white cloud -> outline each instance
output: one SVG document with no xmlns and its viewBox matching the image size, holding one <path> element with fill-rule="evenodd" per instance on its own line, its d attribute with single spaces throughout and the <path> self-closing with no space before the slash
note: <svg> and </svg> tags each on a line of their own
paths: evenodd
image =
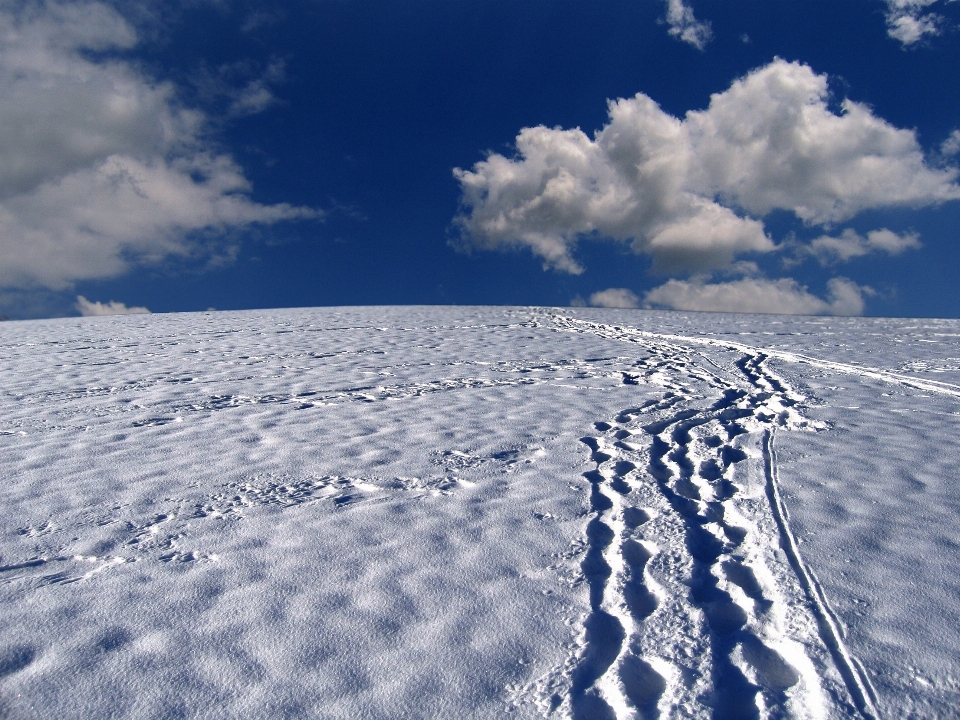
<svg viewBox="0 0 960 720">
<path fill-rule="evenodd" d="M 940 170 L 928 166 L 913 130 L 898 129 L 873 114 L 867 105 L 844 99 L 839 116 L 828 108 L 827 76 L 814 74 L 809 66 L 777 60 L 733 83 L 729 90 L 712 96 L 708 110 L 687 113 L 686 123 L 695 160 L 690 183 L 704 194 L 714 193 L 755 215 L 764 215 L 776 209 L 788 210 L 811 225 L 844 221 L 867 209 L 894 206 L 920 206 L 960 198 L 956 169 Z"/>
<path fill-rule="evenodd" d="M 869 231 L 865 237 L 848 228 L 838 237 L 825 235 L 815 239 L 809 244 L 809 250 L 819 261 L 823 265 L 848 261 L 853 258 L 880 251 L 893 255 L 897 255 L 908 249 L 917 249 L 921 247 L 918 234 L 914 233 L 897 234 L 887 229 Z"/>
<path fill-rule="evenodd" d="M 276 98 L 263 80 L 253 80 L 248 83 L 237 95 L 230 107 L 230 114 L 237 117 L 251 115 L 259 113 L 277 102 Z"/>
<path fill-rule="evenodd" d="M 873 294 L 870 288 L 862 287 L 845 278 L 834 278 L 828 282 L 828 296 L 825 300 L 808 292 L 807 288 L 788 278 L 776 280 L 747 278 L 735 281 L 718 283 L 706 283 L 701 280 L 684 281 L 673 279 L 645 294 L 644 306 L 693 311 L 819 315 L 861 315 L 864 308 L 864 294 Z"/>
<path fill-rule="evenodd" d="M 83 317 L 137 314 L 149 314 L 151 311 L 145 307 L 128 307 L 122 302 L 111 301 L 108 303 L 96 302 L 87 300 L 83 295 L 77 296 L 75 307 Z"/>
<path fill-rule="evenodd" d="M 824 225 L 849 219 L 864 209 L 897 206 L 922 206 L 960 198 L 956 168 L 936 169 L 927 165 L 913 130 L 897 129 L 857 102 L 845 101 L 839 116 L 828 108 L 827 80 L 804 65 L 777 60 L 736 81 L 727 91 L 713 95 L 708 109 L 688 112 L 683 120 L 669 115 L 645 94 L 608 103 L 610 121 L 591 138 L 581 130 L 539 127 L 521 129 L 516 141 L 517 157 L 492 154 L 469 170 L 454 169 L 462 191 L 462 210 L 456 219 L 464 243 L 487 249 L 526 247 L 542 258 L 547 267 L 575 273 L 583 271 L 572 254 L 578 241 L 593 236 L 632 242 L 635 251 L 652 254 L 656 268 L 663 271 L 706 270 L 727 267 L 739 253 L 769 252 L 775 248 L 760 219 L 777 208 L 790 211 L 810 225 Z"/>
<path fill-rule="evenodd" d="M 192 74 L 191 83 L 196 89 L 200 97 L 208 104 L 222 105 L 226 116 L 231 118 L 242 117 L 257 114 L 279 103 L 270 86 L 285 79 L 285 63 L 279 59 L 274 59 L 264 69 L 249 61 L 242 61 L 222 65 L 214 71 L 205 67 Z"/>
<path fill-rule="evenodd" d="M 709 22 L 698 21 L 695 17 L 692 8 L 682 0 L 666 0 L 666 21 L 669 28 L 669 34 L 699 49 L 703 50 L 712 37 L 712 30 Z"/>
<path fill-rule="evenodd" d="M 152 262 L 171 255 L 188 255 L 199 251 L 190 234 L 317 215 L 312 210 L 284 205 L 264 206 L 249 199 L 250 186 L 239 167 L 227 156 L 216 153 L 202 135 L 206 119 L 201 113 L 179 106 L 173 85 L 154 81 L 116 54 L 136 44 L 135 30 L 114 10 L 99 2 L 5 4 L 0 12 L 0 227 L 0 286 L 65 288 L 76 280 L 115 276 L 135 262 Z M 90 51 L 111 53 L 105 57 L 92 57 Z"/>
<path fill-rule="evenodd" d="M 940 151 L 943 156 L 950 156 L 960 154 L 960 130 L 954 130 L 951 134 L 941 145 Z"/>
<path fill-rule="evenodd" d="M 92 168 L 83 168 L 0 202 L 0 255 L 5 259 L 0 272 L 0 284 L 16 286 L 33 282 L 59 290 L 76 280 L 97 278 L 121 274 L 134 262 L 155 262 L 171 255 L 187 256 L 202 250 L 189 240 L 188 233 L 201 229 L 220 230 L 256 222 L 270 222 L 304 216 L 303 210 L 284 205 L 264 206 L 253 203 L 244 193 L 250 187 L 239 168 L 226 157 L 201 155 L 169 161 L 159 158 L 142 161 L 114 154 Z"/>
<path fill-rule="evenodd" d="M 635 308 L 639 307 L 639 299 L 634 293 L 627 289 L 621 288 L 611 288 L 606 290 L 594 293 L 590 297 L 589 302 L 591 306 L 610 308 Z"/>
<path fill-rule="evenodd" d="M 546 266 L 573 273 L 582 271 L 571 252 L 579 238 L 593 234 L 634 242 L 635 250 L 650 253 L 663 269 L 686 267 L 705 269 L 728 264 L 738 252 L 773 250 L 773 245 L 758 221 L 737 216 L 733 211 L 685 188 L 692 153 L 681 121 L 663 112 L 649 97 L 642 96 L 610 103 L 611 122 L 592 139 L 579 129 L 567 130 L 538 127 L 522 129 L 515 143 L 520 157 L 512 160 L 496 153 L 475 165 L 472 171 L 454 170 L 462 186 L 464 210 L 457 220 L 467 240 L 482 248 L 527 247 L 544 259 Z"/>
<path fill-rule="evenodd" d="M 886 16 L 889 36 L 900 41 L 905 46 L 912 45 L 927 36 L 935 36 L 940 34 L 943 17 L 926 9 L 935 4 L 940 0 L 884 0 L 887 7 Z"/>
</svg>

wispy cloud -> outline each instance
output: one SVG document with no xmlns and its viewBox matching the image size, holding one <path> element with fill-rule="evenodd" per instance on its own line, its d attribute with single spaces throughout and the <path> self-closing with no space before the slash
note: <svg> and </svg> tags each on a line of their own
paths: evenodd
<svg viewBox="0 0 960 720">
<path fill-rule="evenodd" d="M 960 154 L 960 130 L 953 130 L 949 137 L 941 144 L 940 150 L 941 154 L 947 157 Z"/>
<path fill-rule="evenodd" d="M 207 105 L 222 106 L 224 117 L 235 118 L 258 114 L 279 103 L 272 87 L 284 80 L 286 72 L 285 63 L 280 59 L 275 58 L 265 68 L 249 61 L 242 61 L 222 65 L 214 69 L 204 67 L 194 73 L 191 80 L 198 94 Z"/>
<path fill-rule="evenodd" d="M 80 314 L 85 317 L 90 316 L 104 316 L 138 314 L 149 314 L 151 311 L 145 307 L 128 307 L 124 303 L 111 300 L 109 303 L 96 302 L 88 300 L 83 296 L 79 295 L 76 300 L 75 307 Z"/>
</svg>

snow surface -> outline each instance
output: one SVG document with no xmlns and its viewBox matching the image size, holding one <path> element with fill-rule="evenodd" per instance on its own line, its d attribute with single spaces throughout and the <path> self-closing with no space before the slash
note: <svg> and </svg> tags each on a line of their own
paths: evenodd
<svg viewBox="0 0 960 720">
<path fill-rule="evenodd" d="M 944 320 L 826 319 L 579 309 L 413 307 L 324 309 L 111 317 L 0 324 L 0 499 L 0 718 L 176 717 L 395 718 L 950 717 L 960 708 L 960 498 L 956 460 L 960 446 L 960 322 Z"/>
</svg>

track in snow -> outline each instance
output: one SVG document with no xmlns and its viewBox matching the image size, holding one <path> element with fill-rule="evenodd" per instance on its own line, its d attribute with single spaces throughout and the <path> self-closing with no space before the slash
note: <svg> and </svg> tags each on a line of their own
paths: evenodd
<svg viewBox="0 0 960 720">
<path fill-rule="evenodd" d="M 686 337 L 582 320 L 559 311 L 522 311 L 531 323 L 438 327 L 436 337 L 387 335 L 381 347 L 361 336 L 332 353 L 306 352 L 300 339 L 281 342 L 257 328 L 243 342 L 199 344 L 180 333 L 136 351 L 96 346 L 114 356 L 110 363 L 87 363 L 87 346 L 70 347 L 49 364 L 62 380 L 36 384 L 21 376 L 5 393 L 10 415 L 0 433 L 14 458 L 20 441 L 84 456 L 96 466 L 104 448 L 130 459 L 128 447 L 197 442 L 207 431 L 231 444 L 235 428 L 244 427 L 253 461 L 217 475 L 166 479 L 150 497 L 133 495 L 63 512 L 34 512 L 10 525 L 12 554 L 0 563 L 0 587 L 17 594 L 43 587 L 38 600 L 120 586 L 124 577 L 195 578 L 219 573 L 213 539 L 220 530 L 252 537 L 288 509 L 311 521 L 322 515 L 334 525 L 361 527 L 371 505 L 440 496 L 499 499 L 500 489 L 533 486 L 501 477 L 540 457 L 547 439 L 564 438 L 563 458 L 537 477 L 570 479 L 568 449 L 590 460 L 572 495 L 562 483 L 548 482 L 552 514 L 529 511 L 554 536 L 528 566 L 520 584 L 534 596 L 557 569 L 564 575 L 563 597 L 541 606 L 572 624 L 573 641 L 562 650 L 563 666 L 528 685 L 531 661 L 545 673 L 563 642 L 551 636 L 513 668 L 511 654 L 487 676 L 509 669 L 509 682 L 486 689 L 484 709 L 535 705 L 547 715 L 573 718 L 764 717 L 875 717 L 876 700 L 867 674 L 846 646 L 842 627 L 816 577 L 802 557 L 778 488 L 776 442 L 783 432 L 809 427 L 802 398 L 769 368 L 770 363 L 799 363 L 957 397 L 956 385 L 776 350 L 762 350 L 715 336 Z M 467 408 L 467 395 L 487 400 L 502 415 L 541 392 L 544 398 L 573 398 L 560 436 L 550 434 L 562 423 L 538 422 L 548 401 L 495 435 L 497 444 L 450 431 L 450 407 Z M 417 411 L 439 406 L 419 437 L 435 437 L 436 444 L 413 443 L 404 465 L 378 465 L 387 440 L 352 424 L 369 412 L 405 425 L 415 398 Z M 43 640 L 17 640 L 0 659 L 6 682 L 26 682 L 50 662 Z M 285 447 L 328 443 L 336 452 L 314 454 L 315 464 L 286 465 L 270 447 L 287 432 Z M 590 356 L 568 357 L 569 337 L 549 337 L 553 331 L 585 333 L 621 343 L 624 352 L 585 336 Z M 448 678 L 467 676 L 472 655 L 457 652 Z M 88 683 L 99 677 L 91 664 L 64 665 Z M 489 338 L 483 333 L 500 328 L 518 329 L 524 337 Z M 456 355 L 432 352 L 448 332 Z M 463 346 L 459 332 L 476 327 L 476 345 Z M 338 662 L 365 646 L 341 643 Z M 578 538 L 571 552 L 549 554 L 572 537 Z M 102 372 L 92 365 L 114 365 L 126 356 L 130 365 Z M 597 421 L 578 445 L 585 417 Z M 514 527 L 520 527 L 527 505 L 518 503 Z M 485 638 L 502 623 L 483 619 Z M 322 432 L 331 417 L 342 423 L 331 433 Z M 143 481 L 146 473 L 128 472 L 124 481 Z M 384 688 L 398 685 L 390 665 Z M 108 626 L 97 645 L 114 643 Z M 544 554 L 564 561 L 545 569 Z M 464 548 L 497 552 L 471 540 Z M 892 684 L 879 687 L 888 703 Z M 31 469 L 26 451 L 18 468 Z M 210 361 L 192 360 L 202 349 Z M 83 479 L 82 468 L 65 477 Z"/>
<path fill-rule="evenodd" d="M 591 602 L 574 659 L 565 666 L 567 697 L 554 694 L 550 705 L 577 720 L 671 717 L 755 718 L 764 717 L 826 717 L 832 710 L 874 718 L 874 693 L 864 670 L 844 645 L 837 622 L 817 581 L 799 554 L 778 489 L 773 441 L 776 428 L 811 428 L 800 412 L 802 398 L 765 366 L 769 354 L 750 349 L 728 368 L 706 368 L 694 350 L 648 336 L 642 343 L 649 356 L 637 363 L 637 373 L 624 373 L 624 384 L 658 383 L 666 389 L 662 397 L 594 424 L 598 434 L 582 438 L 596 468 L 584 474 L 590 493 L 585 552 L 580 567 Z M 599 326 L 608 337 L 621 329 Z M 572 324 L 567 318 L 556 318 L 561 326 Z"/>
</svg>

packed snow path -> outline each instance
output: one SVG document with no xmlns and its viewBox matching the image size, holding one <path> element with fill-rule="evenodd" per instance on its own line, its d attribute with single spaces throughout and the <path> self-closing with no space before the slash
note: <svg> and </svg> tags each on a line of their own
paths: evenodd
<svg viewBox="0 0 960 720">
<path fill-rule="evenodd" d="M 696 717 L 707 708 L 718 717 L 748 717 L 771 712 L 799 717 L 824 717 L 828 706 L 819 677 L 827 674 L 828 666 L 819 647 L 806 650 L 814 621 L 844 682 L 848 696 L 862 716 L 875 717 L 870 680 L 845 647 L 826 599 L 798 553 L 777 488 L 773 449 L 774 428 L 804 428 L 810 425 L 795 411 L 802 399 L 764 366 L 768 355 L 752 351 L 733 363 L 741 378 L 698 367 L 704 361 L 686 348 L 651 339 L 643 344 L 649 355 L 636 363 L 638 373 L 624 373 L 625 383 L 656 382 L 669 389 L 661 398 L 621 412 L 612 421 L 594 423 L 601 435 L 582 438 L 598 468 L 584 475 L 591 483 L 592 518 L 587 528 L 588 546 L 582 569 L 590 588 L 592 611 L 584 623 L 584 650 L 571 679 L 570 704 L 574 718 L 653 716 Z M 766 505 L 737 478 L 737 465 L 750 459 L 749 451 L 762 459 Z M 773 554 L 772 526 L 780 533 L 780 546 L 806 595 L 803 605 L 793 587 L 794 607 L 787 607 L 781 588 L 793 584 Z M 720 397 L 703 410 L 684 406 L 700 398 L 699 388 Z M 577 331 L 611 330 L 558 317 L 557 322 Z M 844 694 L 833 688 L 832 697 L 842 705 Z"/>
<path fill-rule="evenodd" d="M 12 323 L 1 326 L 3 523 L 0 561 L 0 717 L 238 717 L 420 717 L 723 718 L 949 716 L 960 703 L 956 533 L 960 494 L 955 485 L 960 359 L 956 322 L 712 316 L 620 311 L 474 308 L 370 308 L 208 314 Z"/>
</svg>

